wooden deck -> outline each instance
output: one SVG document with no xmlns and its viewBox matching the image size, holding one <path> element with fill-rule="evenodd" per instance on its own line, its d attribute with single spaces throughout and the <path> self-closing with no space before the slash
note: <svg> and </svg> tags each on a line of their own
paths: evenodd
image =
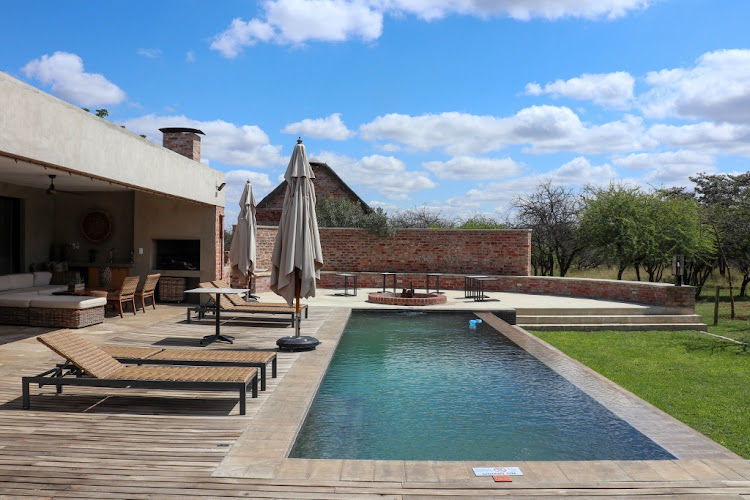
<svg viewBox="0 0 750 500">
<path fill-rule="evenodd" d="M 32 388 L 31 410 L 21 410 L 21 376 L 39 374 L 60 359 L 34 338 L 49 329 L 0 326 L 0 498 L 133 498 L 382 498 L 403 499 L 502 496 L 571 496 L 586 498 L 617 496 L 675 498 L 750 498 L 750 461 L 719 453 L 710 457 L 668 461 L 528 462 L 508 464 L 453 462 L 357 461 L 285 459 L 286 448 L 300 422 L 288 422 L 286 416 L 301 412 L 316 388 L 301 382 L 311 369 L 323 373 L 349 309 L 310 306 L 309 319 L 303 322 L 303 333 L 324 340 L 320 348 L 312 353 L 279 353 L 278 378 L 268 378 L 268 390 L 247 401 L 248 415 L 240 416 L 232 393 L 133 390 L 66 387 L 63 395 L 56 395 L 53 387 Z M 157 309 L 121 318 L 109 314 L 104 324 L 77 331 L 93 342 L 197 348 L 200 338 L 213 332 L 212 318 L 186 325 L 185 306 L 158 305 Z M 245 316 L 239 321 L 227 319 L 222 331 L 236 336 L 235 345 L 215 344 L 209 348 L 275 348 L 275 341 L 293 330 L 277 323 L 253 323 Z M 515 465 L 525 473 L 510 483 L 494 483 L 491 478 L 472 476 L 471 466 Z"/>
</svg>

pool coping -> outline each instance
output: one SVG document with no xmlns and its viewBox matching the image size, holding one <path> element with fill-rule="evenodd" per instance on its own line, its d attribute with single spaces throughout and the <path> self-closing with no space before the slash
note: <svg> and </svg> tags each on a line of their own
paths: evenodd
<svg viewBox="0 0 750 500">
<path fill-rule="evenodd" d="M 565 470 L 575 469 L 578 477 L 580 467 L 591 467 L 592 479 L 607 481 L 632 481 L 635 475 L 641 480 L 695 480 L 671 469 L 668 464 L 674 461 L 504 462 L 481 462 L 403 461 L 287 458 L 337 346 L 351 313 L 350 308 L 330 308 L 326 317 L 321 321 L 302 322 L 301 335 L 313 335 L 322 342 L 314 352 L 293 353 L 294 360 L 292 365 L 213 473 L 212 477 L 226 477 L 297 481 L 370 481 L 399 484 L 414 482 L 463 482 L 488 478 L 474 478 L 471 467 L 519 466 L 526 475 L 537 476 L 565 481 Z M 597 373 L 519 327 L 509 325 L 490 312 L 476 312 L 477 317 L 506 336 L 676 457 L 678 461 L 731 461 L 744 459 Z"/>
</svg>

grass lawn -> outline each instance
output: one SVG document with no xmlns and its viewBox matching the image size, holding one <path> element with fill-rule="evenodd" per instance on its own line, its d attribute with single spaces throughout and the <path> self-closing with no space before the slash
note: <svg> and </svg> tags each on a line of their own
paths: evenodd
<svg viewBox="0 0 750 500">
<path fill-rule="evenodd" d="M 698 332 L 533 332 L 534 334 L 613 381 L 746 459 L 750 459 L 750 347 L 739 346 Z M 715 329 L 709 326 L 714 333 L 740 339 L 747 337 L 748 331 L 732 325 Z M 703 320 L 711 326 L 713 319 L 713 305 L 711 305 L 709 321 Z"/>
</svg>

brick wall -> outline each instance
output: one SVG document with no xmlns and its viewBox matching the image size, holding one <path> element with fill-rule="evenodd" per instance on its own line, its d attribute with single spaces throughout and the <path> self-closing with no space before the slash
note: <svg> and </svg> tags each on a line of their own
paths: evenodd
<svg viewBox="0 0 750 500">
<path fill-rule="evenodd" d="M 363 272 L 370 271 L 470 273 L 517 275 L 528 275 L 530 268 L 530 230 L 453 230 L 409 229 L 399 230 L 395 236 L 390 238 L 380 238 L 362 229 L 338 228 L 320 228 L 321 245 L 323 252 L 325 270 L 343 272 Z M 258 243 L 256 249 L 259 269 L 271 269 L 271 256 L 277 227 L 257 227 Z"/>
<path fill-rule="evenodd" d="M 378 272 L 397 272 L 398 288 L 412 287 L 425 288 L 427 272 L 441 272 L 440 287 L 445 290 L 461 290 L 464 286 L 464 276 L 468 274 L 481 274 L 491 276 L 497 279 L 484 284 L 487 291 L 522 293 L 599 299 L 675 307 L 691 313 L 695 306 L 694 287 L 658 283 L 572 278 L 530 276 L 530 231 L 520 230 L 399 230 L 395 237 L 384 239 L 371 235 L 364 230 L 339 228 L 319 228 L 324 259 L 324 268 L 318 285 L 322 288 L 334 288 L 343 286 L 343 278 L 336 276 L 337 272 L 357 272 L 360 287 L 381 287 L 384 279 Z M 271 258 L 277 227 L 258 227 L 257 267 L 268 272 L 261 272 L 256 283 L 256 291 L 267 291 L 271 264 Z M 431 279 L 431 290 L 435 289 L 435 278 Z M 392 282 L 390 276 L 387 282 L 390 288 Z"/>
</svg>

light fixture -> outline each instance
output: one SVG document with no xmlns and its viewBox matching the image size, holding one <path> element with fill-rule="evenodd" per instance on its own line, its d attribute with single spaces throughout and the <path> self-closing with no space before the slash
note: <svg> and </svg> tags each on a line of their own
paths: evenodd
<svg viewBox="0 0 750 500">
<path fill-rule="evenodd" d="M 50 181 L 50 185 L 47 190 L 46 193 L 52 195 L 57 194 L 57 191 L 54 185 L 54 180 L 56 176 L 57 175 L 51 174 L 49 174 Z"/>
<path fill-rule="evenodd" d="M 222 191 L 226 184 L 227 183 L 221 183 L 220 185 L 216 186 L 217 191 Z"/>
</svg>

